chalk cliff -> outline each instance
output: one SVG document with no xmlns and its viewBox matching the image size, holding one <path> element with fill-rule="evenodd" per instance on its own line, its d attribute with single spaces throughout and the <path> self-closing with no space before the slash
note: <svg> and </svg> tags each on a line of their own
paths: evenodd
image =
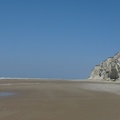
<svg viewBox="0 0 120 120">
<path fill-rule="evenodd" d="M 95 67 L 92 71 L 90 76 L 89 79 L 95 79 L 110 80 L 120 80 L 120 52 L 119 52 L 113 57 L 111 57 L 107 59 L 100 64 L 96 66 Z"/>
</svg>

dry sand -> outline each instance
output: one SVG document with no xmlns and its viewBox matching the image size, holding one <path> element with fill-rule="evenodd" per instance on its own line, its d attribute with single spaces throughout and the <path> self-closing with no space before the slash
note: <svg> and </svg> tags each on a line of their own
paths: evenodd
<svg viewBox="0 0 120 120">
<path fill-rule="evenodd" d="M 0 99 L 0 120 L 120 120 L 120 83 L 104 83 L 100 82 L 80 81 L 62 81 L 56 80 L 58 81 L 52 80 L 28 80 L 14 80 L 10 79 L 8 80 L 0 80 L 0 92 L 9 92 L 16 93 L 15 95 L 9 96 L 1 96 Z"/>
</svg>

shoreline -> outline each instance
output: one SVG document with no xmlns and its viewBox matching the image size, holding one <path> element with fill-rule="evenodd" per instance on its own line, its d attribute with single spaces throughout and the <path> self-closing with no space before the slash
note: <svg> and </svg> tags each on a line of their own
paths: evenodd
<svg viewBox="0 0 120 120">
<path fill-rule="evenodd" d="M 50 82 L 54 81 L 58 81 L 58 82 L 62 81 L 67 82 L 67 81 L 76 82 L 86 82 L 99 83 L 114 83 L 114 84 L 118 83 L 119 85 L 120 81 L 120 80 L 112 81 L 113 80 L 108 80 L 94 79 L 67 79 L 53 78 L 4 78 L 6 77 L 2 78 L 4 77 L 0 78 L 0 81 L 34 81 L 32 82 L 41 81 L 50 81 L 48 82 L 52 81 Z"/>
<path fill-rule="evenodd" d="M 120 107 L 119 103 L 120 99 L 120 84 L 111 84 L 110 82 L 104 83 L 106 82 L 93 82 L 89 80 L 82 80 L 77 81 L 65 80 L 45 80 L 41 79 L 41 80 L 30 79 L 25 80 L 25 79 L 20 80 L 12 79 L 3 79 L 5 80 L 0 80 L 0 93 L 6 93 L 4 94 L 11 93 L 15 93 L 15 95 L 9 96 L 1 96 L 0 99 L 0 120 L 18 120 L 16 119 L 25 120 L 62 120 L 79 120 L 77 119 L 86 120 L 90 119 L 93 120 L 103 120 L 101 119 L 110 120 L 119 119 L 120 117 L 119 110 L 120 112 Z"/>
</svg>

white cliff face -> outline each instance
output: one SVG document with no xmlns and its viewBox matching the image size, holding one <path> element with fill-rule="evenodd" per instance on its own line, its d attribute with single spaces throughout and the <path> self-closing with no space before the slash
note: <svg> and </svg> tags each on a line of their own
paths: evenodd
<svg viewBox="0 0 120 120">
<path fill-rule="evenodd" d="M 90 79 L 96 79 L 111 80 L 120 80 L 120 52 L 118 53 L 113 57 L 109 58 L 108 59 L 104 61 L 100 64 L 96 66 L 95 67 L 92 72 L 89 78 Z"/>
</svg>

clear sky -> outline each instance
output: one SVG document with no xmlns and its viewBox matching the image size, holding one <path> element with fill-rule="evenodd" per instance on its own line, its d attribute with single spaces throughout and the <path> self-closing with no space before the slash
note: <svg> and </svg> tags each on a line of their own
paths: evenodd
<svg viewBox="0 0 120 120">
<path fill-rule="evenodd" d="M 0 77 L 19 77 L 54 78 L 77 79 L 83 79 L 87 78 L 90 74 L 91 70 L 94 66 L 107 58 L 112 56 L 116 53 L 120 51 L 120 0 L 0 0 Z"/>
</svg>

